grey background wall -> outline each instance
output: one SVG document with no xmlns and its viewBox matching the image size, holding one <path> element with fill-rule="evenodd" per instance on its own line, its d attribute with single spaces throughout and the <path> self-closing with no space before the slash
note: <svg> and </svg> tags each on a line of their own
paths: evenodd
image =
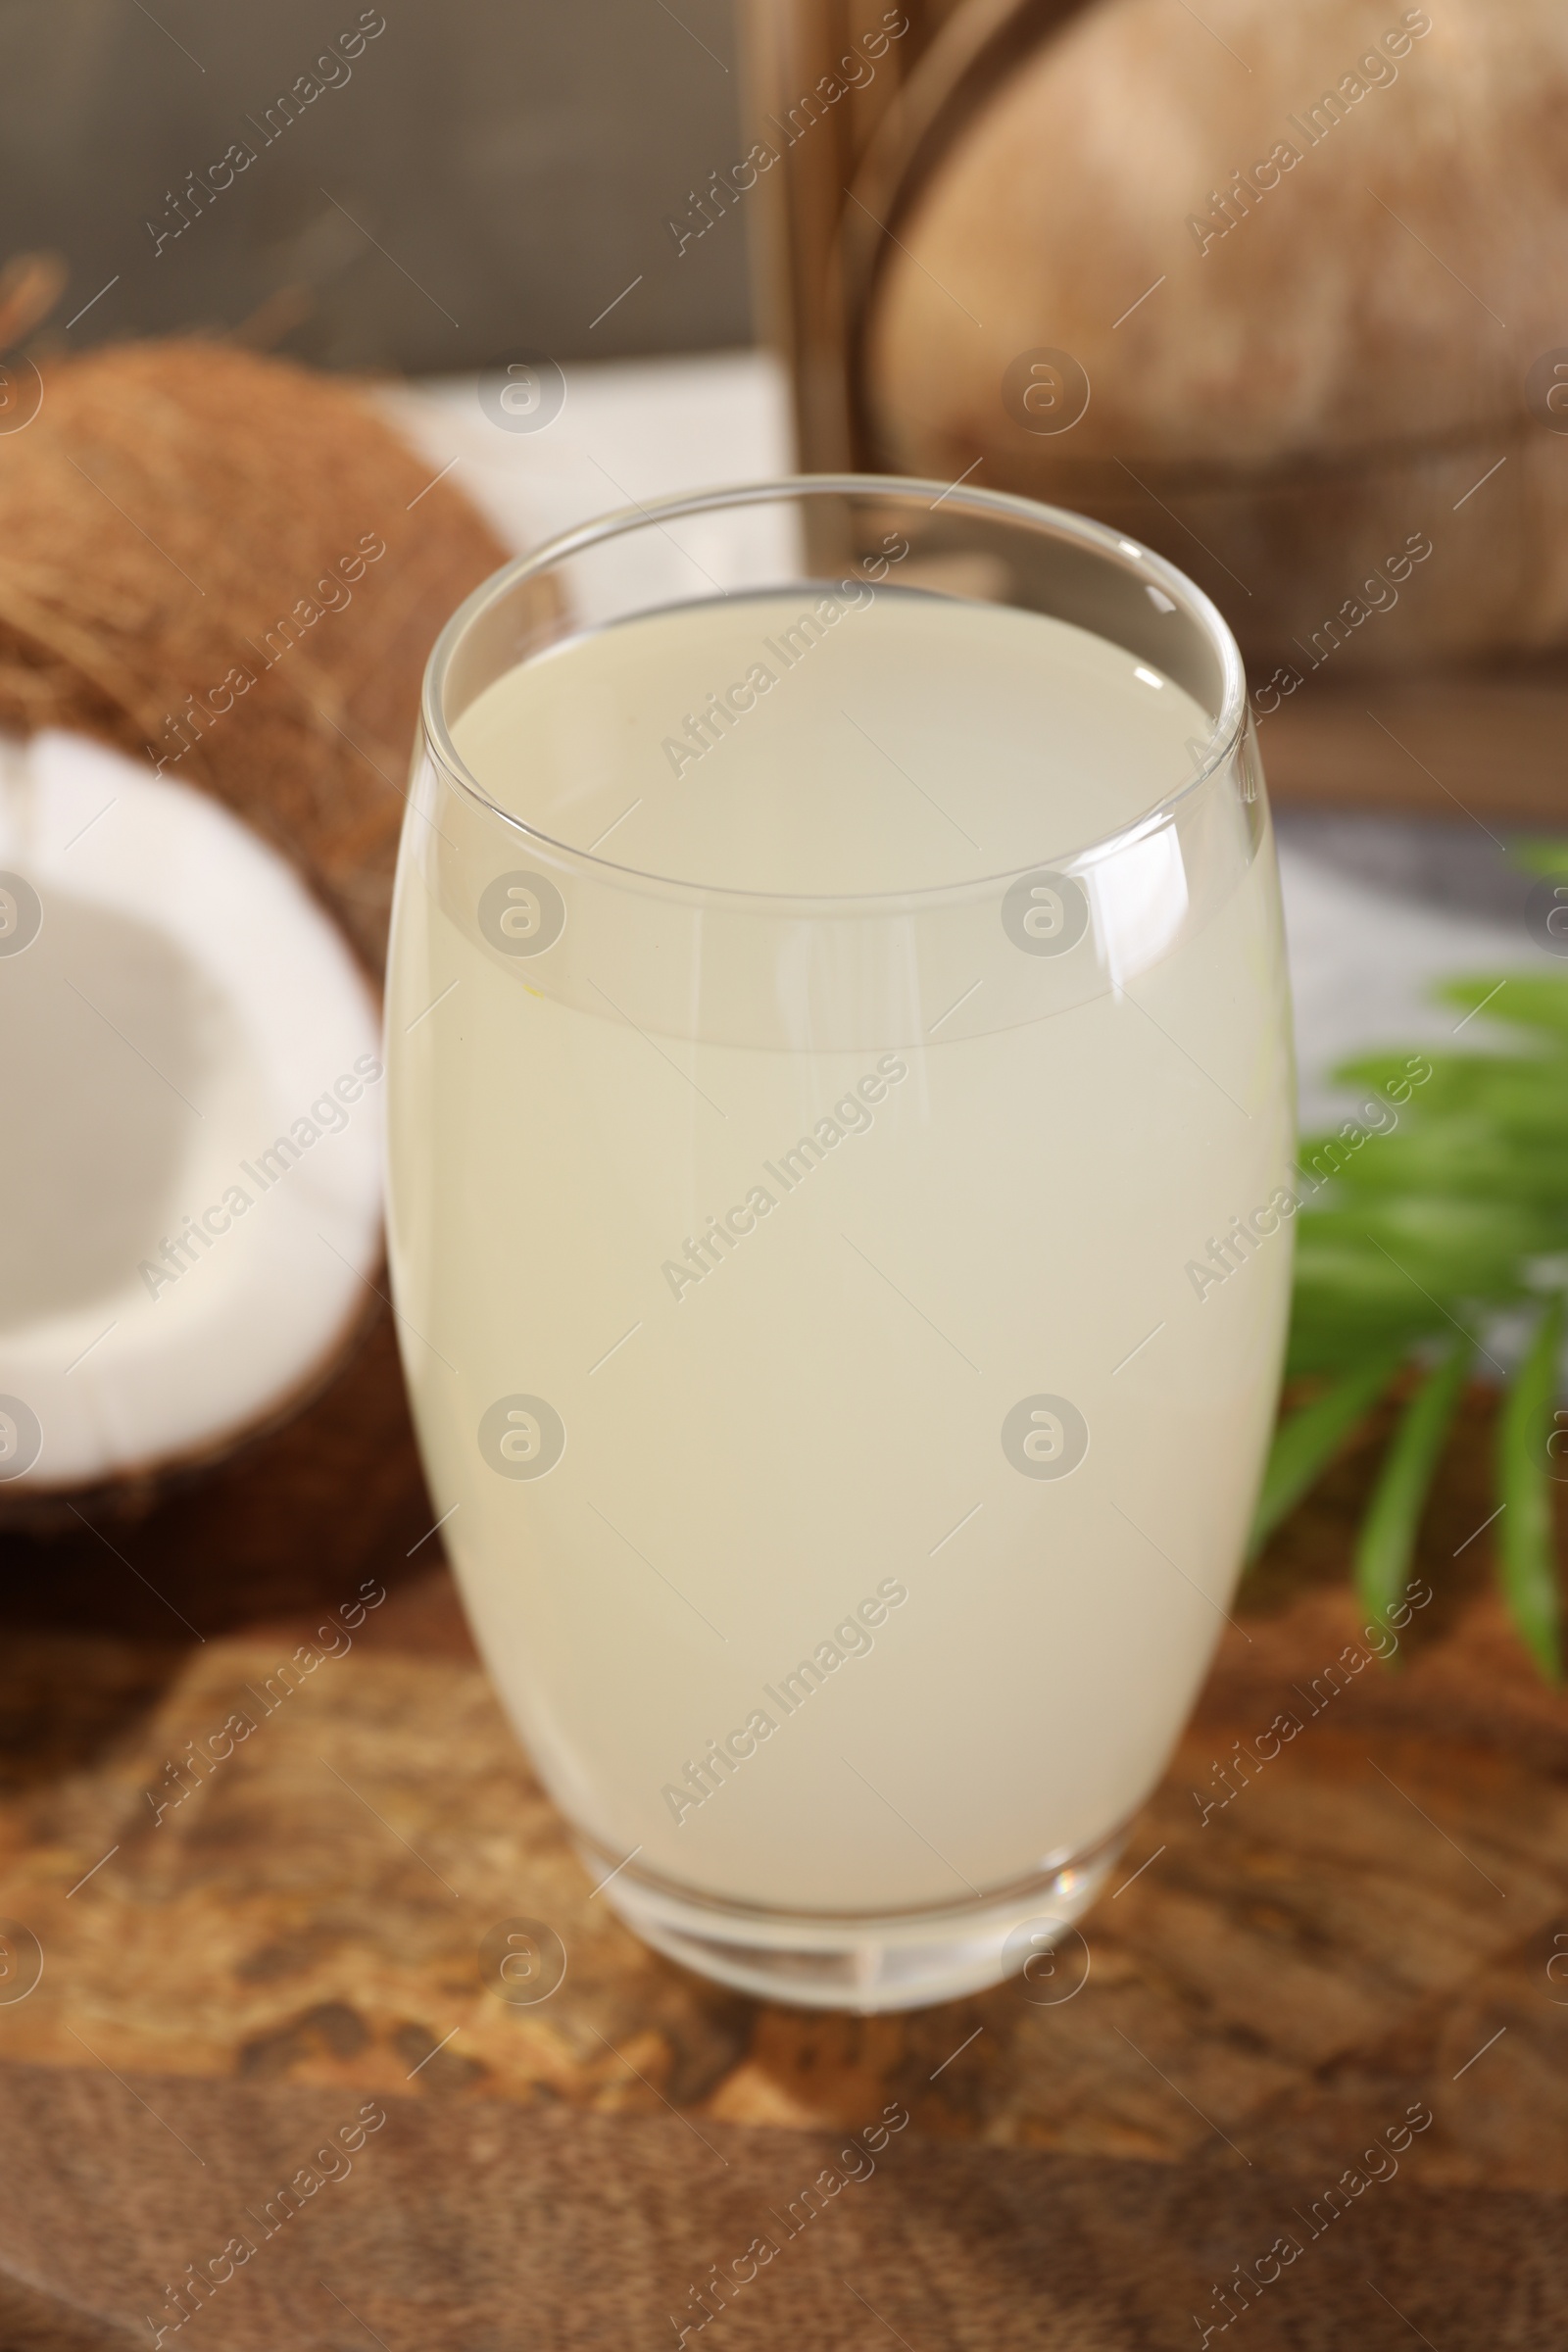
<svg viewBox="0 0 1568 2352">
<path fill-rule="evenodd" d="M 71 281 L 52 323 L 74 348 L 123 333 L 236 327 L 263 312 L 259 332 L 271 346 L 329 366 L 427 371 L 483 367 L 528 346 L 564 359 L 735 345 L 751 337 L 743 221 L 729 218 L 679 256 L 665 219 L 688 212 L 691 191 L 739 157 L 737 67 L 729 0 L 4 0 L 0 30 L 0 260 L 23 249 L 57 249 L 70 264 Z M 222 160 L 236 141 L 252 155 L 224 188 Z M 354 57 L 338 37 L 382 22 Z"/>
</svg>

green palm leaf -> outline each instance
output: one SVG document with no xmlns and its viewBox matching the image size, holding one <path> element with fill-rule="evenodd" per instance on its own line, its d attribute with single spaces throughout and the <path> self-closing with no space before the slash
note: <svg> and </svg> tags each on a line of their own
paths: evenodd
<svg viewBox="0 0 1568 2352">
<path fill-rule="evenodd" d="M 1357 1593 L 1371 1620 L 1383 1626 L 1405 1589 L 1420 1520 L 1442 1447 L 1463 1391 L 1473 1352 L 1467 1342 L 1454 1342 L 1445 1361 L 1427 1378 L 1407 1407 L 1390 1446 L 1358 1540 L 1354 1570 Z"/>
<path fill-rule="evenodd" d="M 1561 1681 L 1560 1609 L 1554 1550 L 1547 1446 L 1564 1329 L 1564 1301 L 1558 1297 L 1543 1312 L 1529 1349 L 1505 1401 L 1497 1436 L 1497 1490 L 1501 1503 L 1497 1540 L 1501 1586 L 1515 1624 L 1548 1680 Z"/>
<path fill-rule="evenodd" d="M 1490 1036 L 1490 1049 L 1363 1055 L 1333 1073 L 1361 1096 L 1361 1109 L 1336 1132 L 1304 1139 L 1288 1375 L 1326 1379 L 1327 1388 L 1278 1429 L 1254 1520 L 1250 1558 L 1304 1495 L 1411 1353 L 1437 1357 L 1392 1439 L 1356 1544 L 1355 1586 L 1371 1619 L 1385 1624 L 1408 1575 L 1425 1501 L 1472 1362 L 1490 1326 L 1544 1299 L 1528 1351 L 1503 1400 L 1497 1438 L 1499 1581 L 1516 1629 L 1546 1676 L 1560 1676 L 1560 1630 L 1547 1443 L 1563 1344 L 1568 1264 L 1568 973 L 1514 972 L 1456 976 L 1435 993 Z M 1548 877 L 1568 873 L 1568 843 L 1524 844 L 1516 861 Z"/>
<path fill-rule="evenodd" d="M 1344 1377 L 1335 1386 L 1282 1423 L 1274 1439 L 1253 1522 L 1249 1556 L 1254 1558 L 1269 1536 L 1314 1483 L 1354 1427 L 1364 1418 L 1397 1369 L 1403 1348 L 1386 1351 Z"/>
</svg>

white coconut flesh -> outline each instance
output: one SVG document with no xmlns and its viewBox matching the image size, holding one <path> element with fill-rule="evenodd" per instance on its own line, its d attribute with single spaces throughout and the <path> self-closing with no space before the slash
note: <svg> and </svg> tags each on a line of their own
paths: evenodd
<svg viewBox="0 0 1568 2352">
<path fill-rule="evenodd" d="M 0 1499 L 71 1492 L 208 1456 L 276 1416 L 322 1375 L 364 1316 L 380 1253 L 382 1071 L 377 1005 L 339 931 L 281 857 L 213 800 L 80 736 L 53 731 L 0 749 Z"/>
</svg>

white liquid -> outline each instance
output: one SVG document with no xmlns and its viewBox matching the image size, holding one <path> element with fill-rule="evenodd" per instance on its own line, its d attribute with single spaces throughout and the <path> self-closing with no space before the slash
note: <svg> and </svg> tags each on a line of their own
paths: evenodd
<svg viewBox="0 0 1568 2352">
<path fill-rule="evenodd" d="M 1222 1627 L 1271 1419 L 1289 1282 L 1288 1227 L 1200 1296 L 1187 1265 L 1285 1181 L 1291 1150 L 1283 962 L 1269 845 L 1160 953 L 1147 922 L 1124 980 L 1048 1017 L 987 1025 L 986 997 L 842 1052 L 694 1040 L 643 1015 L 652 971 L 602 926 L 591 961 L 564 992 L 550 956 L 509 965 L 425 882 L 445 851 L 405 852 L 391 1002 L 392 1241 L 405 1350 L 436 1507 L 490 1668 L 554 1795 L 607 1853 L 709 1895 L 789 1909 L 856 1912 L 947 1904 L 1015 1883 L 1113 1832 L 1156 1780 Z M 665 744 L 804 610 L 806 593 L 675 611 L 580 639 L 491 686 L 456 727 L 457 746 L 487 792 L 552 836 L 583 848 L 620 817 L 600 855 L 647 871 L 736 887 L 828 893 L 919 886 L 1065 857 L 1168 794 L 1210 723 L 1186 694 L 1085 632 L 996 608 L 887 594 L 842 618 L 696 761 L 673 762 Z M 546 1398 L 565 1428 L 564 1453 L 545 1477 L 499 1476 L 476 1440 L 486 1409 L 518 1393 Z M 1088 1453 L 1068 1477 L 1022 1476 L 1002 1446 L 1008 1411 L 1040 1394 L 1068 1398 L 1088 1426 Z M 698 1280 L 686 1245 L 735 1209 L 730 1245 Z M 472 814 L 449 794 L 436 819 L 460 852 Z M 493 866 L 528 862 L 523 836 Z"/>
<path fill-rule="evenodd" d="M 1101 638 L 1031 613 L 883 588 L 874 604 L 823 621 L 809 591 L 689 607 L 583 641 L 498 681 L 461 718 L 453 740 L 491 798 L 555 838 L 634 869 L 730 889 L 835 894 L 920 889 L 1022 866 L 1097 840 L 1132 820 L 1193 771 L 1188 740 L 1207 741 L 1212 723 L 1190 697 Z M 776 675 L 749 709 L 707 723 L 711 746 L 680 757 L 687 722 L 758 667 Z"/>
</svg>

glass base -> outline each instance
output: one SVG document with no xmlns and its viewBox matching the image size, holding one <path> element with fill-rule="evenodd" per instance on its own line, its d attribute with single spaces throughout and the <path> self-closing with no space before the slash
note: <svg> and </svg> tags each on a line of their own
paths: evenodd
<svg viewBox="0 0 1568 2352">
<path fill-rule="evenodd" d="M 1057 1944 L 1098 1896 L 1125 1838 L 1120 1827 L 1101 1843 L 1000 1890 L 955 1904 L 919 1910 L 861 1914 L 799 1914 L 714 1900 L 609 1859 L 584 1838 L 577 1840 L 583 1859 L 623 1920 L 645 1942 L 690 1969 L 760 1999 L 811 2008 L 875 2013 L 940 2004 L 983 1990 L 1013 1977 L 1025 1978 L 1024 1996 L 1043 2005 L 1070 1999 L 1088 1976 L 1088 1949 L 1071 1967 L 1051 1958 Z"/>
</svg>

